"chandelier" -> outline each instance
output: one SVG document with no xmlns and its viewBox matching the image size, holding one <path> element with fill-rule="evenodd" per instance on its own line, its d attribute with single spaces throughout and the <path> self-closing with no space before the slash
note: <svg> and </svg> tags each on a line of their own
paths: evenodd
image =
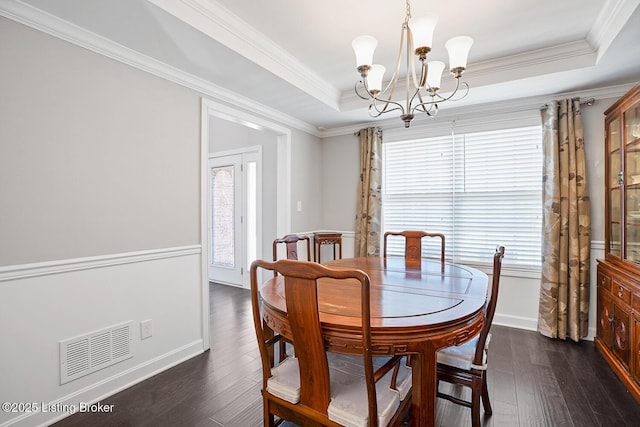
<svg viewBox="0 0 640 427">
<path fill-rule="evenodd" d="M 360 36 L 353 40 L 352 45 L 356 55 L 357 69 L 360 73 L 362 79 L 355 84 L 355 92 L 360 98 L 371 101 L 368 111 L 372 117 L 378 117 L 384 113 L 399 111 L 406 128 L 408 128 L 416 112 L 422 112 L 429 116 L 434 116 L 438 111 L 438 104 L 445 101 L 460 99 L 467 95 L 469 88 L 468 84 L 460 80 L 465 69 L 468 55 L 473 39 L 467 36 L 456 36 L 447 41 L 445 45 L 449 55 L 449 69 L 456 81 L 455 89 L 446 98 L 439 94 L 442 75 L 445 65 L 442 61 L 426 61 L 427 55 L 431 50 L 434 29 L 438 18 L 430 17 L 414 19 L 410 27 L 411 13 L 410 1 L 406 0 L 406 15 L 402 28 L 400 45 L 394 73 L 386 87 L 382 90 L 385 67 L 378 64 L 373 64 L 373 55 L 378 42 L 374 37 L 366 35 Z M 403 49 L 406 49 L 406 99 L 404 104 L 393 100 L 399 80 Z M 418 79 L 416 72 L 415 61 L 410 60 L 414 53 L 419 60 L 420 74 Z M 462 84 L 464 95 L 454 98 Z"/>
</svg>

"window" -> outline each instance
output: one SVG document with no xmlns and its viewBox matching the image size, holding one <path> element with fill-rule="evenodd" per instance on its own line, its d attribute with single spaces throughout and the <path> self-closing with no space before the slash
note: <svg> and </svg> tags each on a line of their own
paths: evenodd
<svg viewBox="0 0 640 427">
<path fill-rule="evenodd" d="M 490 264 L 496 246 L 503 243 L 508 250 L 503 264 L 525 268 L 540 268 L 541 234 L 542 139 L 540 125 L 503 130 L 462 134 L 416 140 L 383 143 L 383 231 L 397 231 L 412 229 L 444 233 L 446 237 L 446 258 L 455 262 L 470 264 Z M 439 258 L 439 246 L 427 240 L 423 245 L 423 256 Z M 403 241 L 394 241 L 389 243 L 389 254 L 403 254 Z"/>
</svg>

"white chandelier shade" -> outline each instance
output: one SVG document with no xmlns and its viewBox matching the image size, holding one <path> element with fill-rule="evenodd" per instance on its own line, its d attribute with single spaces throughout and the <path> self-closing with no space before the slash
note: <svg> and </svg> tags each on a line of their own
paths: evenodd
<svg viewBox="0 0 640 427">
<path fill-rule="evenodd" d="M 412 29 L 414 48 L 426 47 L 431 48 L 432 46 L 433 35 L 436 25 L 438 21 L 437 17 L 422 17 L 414 20 L 411 25 L 411 31 Z"/>
<path fill-rule="evenodd" d="M 467 64 L 468 54 L 473 43 L 473 38 L 466 36 L 458 36 L 448 40 L 445 45 L 449 55 L 449 67 L 452 72 L 457 68 L 461 68 L 465 69 Z"/>
<path fill-rule="evenodd" d="M 378 43 L 374 37 L 366 35 L 361 35 L 353 40 L 352 45 L 356 55 L 356 63 L 358 68 L 364 65 L 372 66 L 373 62 L 373 55 Z"/>
<path fill-rule="evenodd" d="M 430 61 L 427 65 L 428 70 L 427 75 L 426 83 L 428 87 L 435 89 L 439 89 L 441 84 L 441 78 L 445 67 L 445 63 L 441 61 Z"/>
<path fill-rule="evenodd" d="M 385 71 L 386 71 L 385 67 L 379 64 L 373 64 L 370 69 L 368 78 L 369 82 L 368 87 L 370 93 L 375 91 L 380 92 L 382 91 L 383 77 Z"/>
</svg>

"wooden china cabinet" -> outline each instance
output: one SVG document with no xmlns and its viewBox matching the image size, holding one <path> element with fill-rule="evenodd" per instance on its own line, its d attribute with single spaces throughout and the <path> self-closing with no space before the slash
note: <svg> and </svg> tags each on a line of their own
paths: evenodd
<svg viewBox="0 0 640 427">
<path fill-rule="evenodd" d="M 605 260 L 598 260 L 597 275 L 597 306 L 598 316 L 596 346 L 634 397 L 640 402 L 640 83 L 610 107 L 605 114 Z"/>
</svg>

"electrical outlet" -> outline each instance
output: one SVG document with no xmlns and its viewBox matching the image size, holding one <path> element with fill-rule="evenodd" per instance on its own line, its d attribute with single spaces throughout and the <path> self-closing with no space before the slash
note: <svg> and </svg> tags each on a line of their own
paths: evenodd
<svg viewBox="0 0 640 427">
<path fill-rule="evenodd" d="M 141 321 L 140 324 L 140 331 L 141 339 L 146 339 L 151 337 L 152 335 L 152 319 L 146 319 L 148 320 Z"/>
</svg>

